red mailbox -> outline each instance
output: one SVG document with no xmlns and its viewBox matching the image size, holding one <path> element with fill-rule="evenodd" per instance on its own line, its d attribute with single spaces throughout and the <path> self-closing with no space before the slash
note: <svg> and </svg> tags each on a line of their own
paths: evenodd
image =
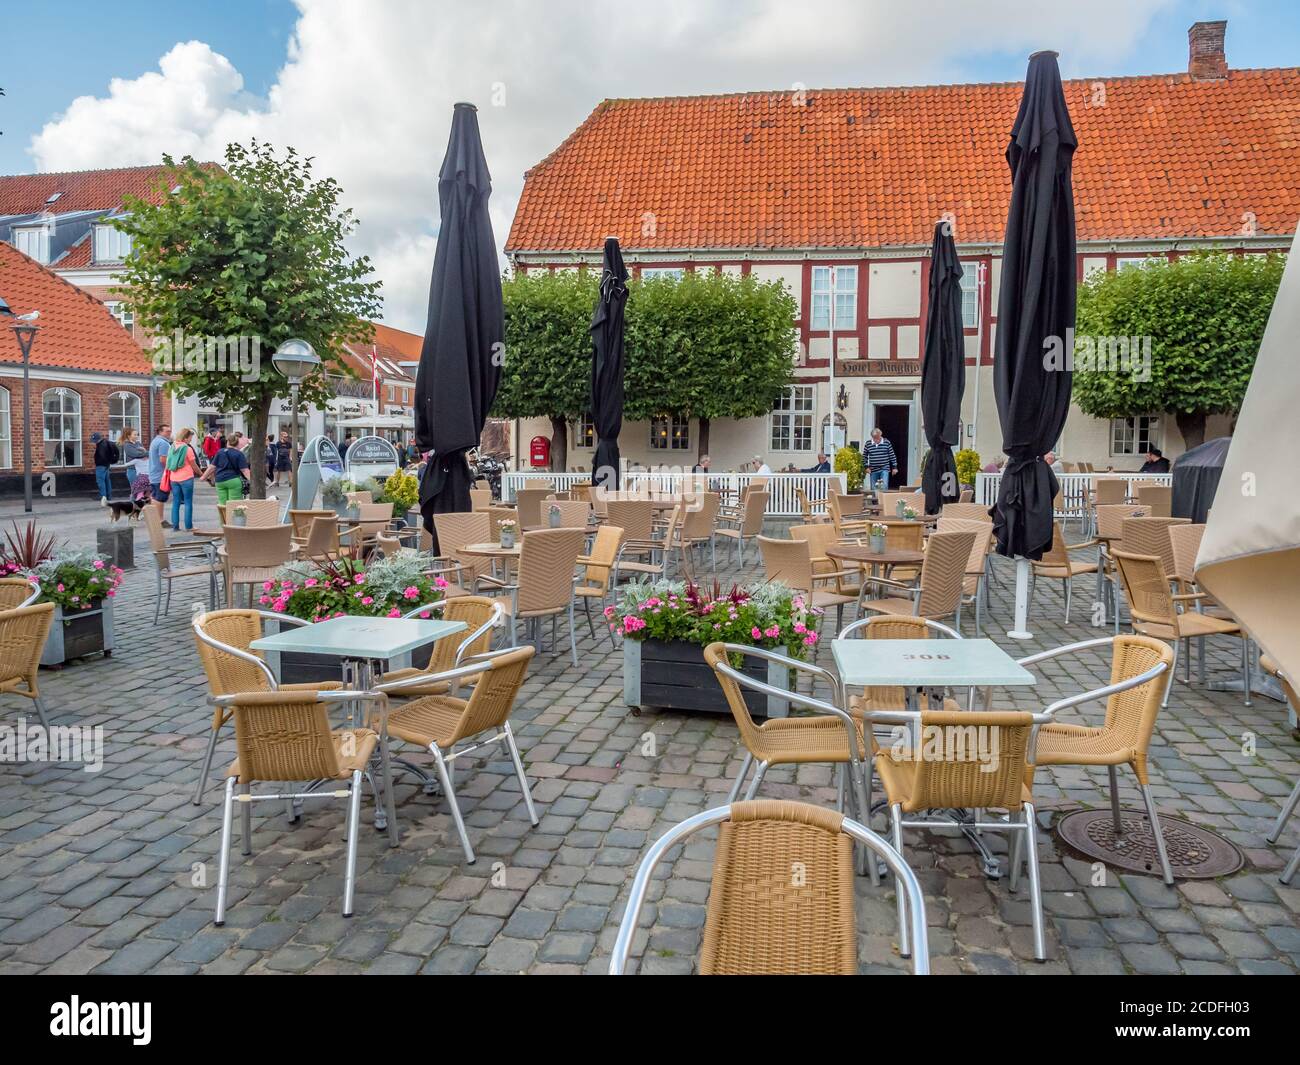
<svg viewBox="0 0 1300 1065">
<path fill-rule="evenodd" d="M 551 443 L 549 438 L 542 436 L 535 436 L 530 443 L 530 465 L 534 467 L 550 467 L 550 451 Z"/>
</svg>

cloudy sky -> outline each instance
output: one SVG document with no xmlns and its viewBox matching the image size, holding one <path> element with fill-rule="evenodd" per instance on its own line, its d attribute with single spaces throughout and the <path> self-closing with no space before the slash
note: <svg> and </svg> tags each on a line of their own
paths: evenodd
<svg viewBox="0 0 1300 1065">
<path fill-rule="evenodd" d="M 1300 62 L 1300 4 L 1233 0 L 1030 0 L 665 0 L 617 6 L 554 0 L 229 0 L 194 3 L 118 0 L 112 5 L 62 0 L 55 26 L 45 5 L 27 4 L 6 14 L 6 64 L 0 75 L 0 173 L 111 167 L 156 162 L 164 152 L 218 160 L 226 143 L 257 137 L 316 156 L 318 172 L 338 178 L 360 222 L 353 250 L 371 255 L 383 284 L 387 322 L 422 332 L 437 223 L 436 179 L 454 101 L 475 101 L 494 178 L 493 215 L 498 243 L 504 241 L 526 169 L 554 148 L 603 98 L 809 87 L 883 85 L 1020 79 L 1030 50 L 1055 48 L 1066 76 L 1101 76 L 1185 70 L 1186 28 L 1197 19 L 1228 18 L 1228 62 L 1235 67 L 1290 66 Z"/>
</svg>

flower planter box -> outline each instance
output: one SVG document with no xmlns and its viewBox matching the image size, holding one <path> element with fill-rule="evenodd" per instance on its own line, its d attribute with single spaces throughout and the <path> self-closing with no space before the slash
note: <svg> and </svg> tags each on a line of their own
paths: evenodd
<svg viewBox="0 0 1300 1065">
<path fill-rule="evenodd" d="M 342 679 L 343 660 L 339 657 L 307 654 L 299 652 L 284 652 L 268 651 L 264 653 L 266 663 L 282 684 L 327 681 L 338 681 Z M 423 667 L 427 665 L 433 652 L 434 641 L 405 654 L 396 656 L 381 663 L 381 672 L 413 666 Z M 278 632 L 287 627 L 271 621 L 269 628 Z"/>
<path fill-rule="evenodd" d="M 703 647 L 679 641 L 638 640 L 624 639 L 624 695 L 626 704 L 634 708 L 652 707 L 730 714 L 730 708 L 716 676 L 703 657 Z M 746 657 L 741 671 L 782 690 L 789 690 L 788 670 L 780 665 Z M 784 717 L 788 715 L 789 704 L 778 698 L 742 688 L 743 695 L 752 715 L 756 717 Z"/>
<path fill-rule="evenodd" d="M 50 633 L 40 659 L 41 666 L 58 667 L 71 660 L 99 652 L 110 658 L 114 647 L 113 601 L 106 598 L 95 603 L 91 609 L 65 614 L 61 606 L 56 605 Z"/>
</svg>

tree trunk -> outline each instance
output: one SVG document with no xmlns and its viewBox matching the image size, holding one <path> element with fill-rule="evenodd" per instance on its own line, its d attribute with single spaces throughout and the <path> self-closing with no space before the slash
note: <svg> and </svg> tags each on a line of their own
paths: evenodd
<svg viewBox="0 0 1300 1065">
<path fill-rule="evenodd" d="M 710 419 L 705 417 L 699 417 L 699 433 L 697 459 L 698 462 L 709 453 L 710 439 Z"/>
<path fill-rule="evenodd" d="M 1189 450 L 1204 443 L 1207 417 L 1204 412 L 1177 412 L 1175 416 L 1176 422 L 1183 437 L 1185 450 Z"/>
<path fill-rule="evenodd" d="M 265 444 L 266 432 L 269 419 L 270 399 L 245 412 L 245 419 L 251 441 L 249 450 L 250 482 L 250 499 L 262 499 L 266 498 L 267 474 L 265 460 Z"/>
<path fill-rule="evenodd" d="M 567 418 L 551 416 L 550 420 L 552 429 L 550 458 L 551 462 L 550 468 L 551 472 L 565 472 L 567 468 Z"/>
</svg>

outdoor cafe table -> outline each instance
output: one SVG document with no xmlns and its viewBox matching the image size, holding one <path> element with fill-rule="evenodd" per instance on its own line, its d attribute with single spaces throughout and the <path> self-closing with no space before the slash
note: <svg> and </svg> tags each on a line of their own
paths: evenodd
<svg viewBox="0 0 1300 1065">
<path fill-rule="evenodd" d="M 901 686 L 906 691 L 909 708 L 913 705 L 913 689 L 918 688 L 978 688 L 984 691 L 983 705 L 989 706 L 989 692 L 992 687 L 1026 687 L 1036 685 L 1035 677 L 990 639 L 896 640 L 834 639 L 831 651 L 843 686 L 855 688 Z M 980 852 L 985 875 L 992 880 L 1001 876 L 1001 865 L 969 823 L 974 819 L 969 811 L 952 811 L 952 820 Z"/>
<path fill-rule="evenodd" d="M 354 690 L 369 690 L 373 684 L 376 663 L 405 655 L 421 646 L 465 630 L 466 622 L 378 617 L 346 616 L 303 626 L 295 626 L 250 642 L 250 648 L 265 652 L 294 652 L 338 658 L 345 662 L 345 675 L 350 675 Z M 384 743 L 381 747 L 382 771 L 387 793 L 386 808 L 377 804 L 374 823 L 377 830 L 385 830 L 391 807 L 392 792 L 388 748 Z"/>
<path fill-rule="evenodd" d="M 925 555 L 923 551 L 900 548 L 887 548 L 880 552 L 873 551 L 869 544 L 851 543 L 832 544 L 826 548 L 826 556 L 831 559 L 871 566 L 871 578 L 879 577 L 881 566 L 908 565 L 917 565 L 924 561 Z M 860 601 L 865 596 L 866 586 L 865 581 L 860 591 Z"/>
</svg>

